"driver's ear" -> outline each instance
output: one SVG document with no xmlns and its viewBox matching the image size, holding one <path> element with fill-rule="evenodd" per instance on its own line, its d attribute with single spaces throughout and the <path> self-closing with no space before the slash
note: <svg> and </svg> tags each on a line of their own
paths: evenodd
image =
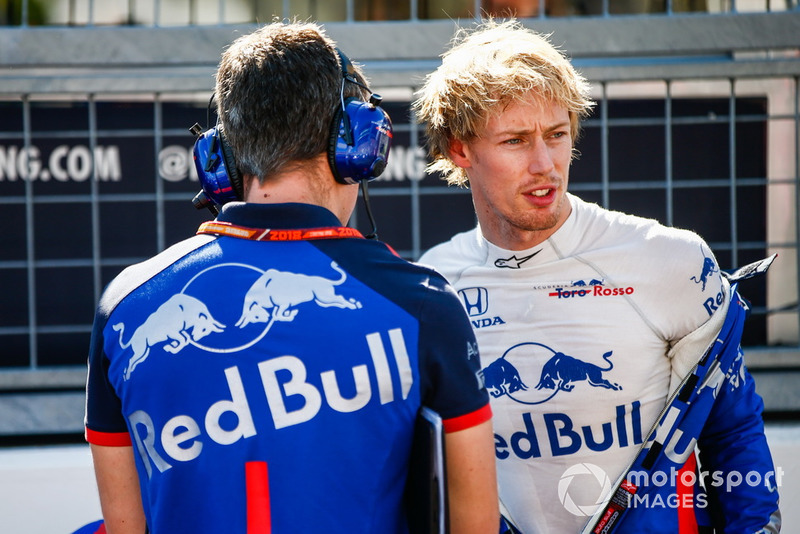
<svg viewBox="0 0 800 534">
<path fill-rule="evenodd" d="M 468 144 L 460 140 L 452 138 L 449 143 L 448 151 L 451 161 L 459 167 L 466 169 L 472 166 L 471 150 Z"/>
</svg>

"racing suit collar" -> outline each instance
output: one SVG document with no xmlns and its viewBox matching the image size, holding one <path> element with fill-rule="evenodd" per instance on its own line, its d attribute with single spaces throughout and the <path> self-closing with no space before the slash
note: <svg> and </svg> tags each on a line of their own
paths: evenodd
<svg viewBox="0 0 800 534">
<path fill-rule="evenodd" d="M 479 239 L 486 252 L 486 263 L 500 269 L 509 269 L 514 270 L 528 268 L 561 258 L 569 251 L 573 249 L 576 241 L 580 236 L 576 235 L 576 213 L 580 208 L 581 200 L 568 193 L 572 208 L 571 212 L 564 224 L 551 236 L 542 243 L 525 250 L 510 250 L 499 247 L 491 243 L 483 236 L 479 224 L 477 230 Z"/>
</svg>

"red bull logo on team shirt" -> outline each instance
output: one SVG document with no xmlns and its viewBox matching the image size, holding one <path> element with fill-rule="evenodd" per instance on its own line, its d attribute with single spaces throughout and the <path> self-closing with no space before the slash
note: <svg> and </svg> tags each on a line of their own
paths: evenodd
<svg viewBox="0 0 800 534">
<path fill-rule="evenodd" d="M 266 323 L 274 321 L 291 322 L 298 312 L 297 306 L 302 303 L 312 302 L 322 307 L 336 307 L 346 309 L 358 309 L 362 305 L 354 299 L 347 299 L 335 293 L 335 287 L 345 282 L 347 278 L 346 273 L 333 261 L 330 266 L 341 275 L 336 281 L 319 276 L 312 276 L 269 269 L 253 284 L 246 294 L 241 317 L 235 325 L 242 328 L 252 323 Z"/>
<path fill-rule="evenodd" d="M 136 329 L 127 342 L 123 342 L 125 324 L 121 323 L 114 324 L 113 329 L 119 333 L 119 344 L 122 349 L 131 349 L 133 353 L 124 372 L 124 379 L 128 381 L 133 370 L 147 358 L 154 346 L 164 343 L 163 350 L 172 354 L 176 354 L 189 344 L 196 342 L 212 333 L 224 332 L 225 325 L 215 319 L 205 304 L 193 297 L 185 294 L 175 294 L 162 304 Z"/>
<path fill-rule="evenodd" d="M 251 402 L 255 399 L 265 400 L 271 417 L 273 429 L 278 430 L 295 426 L 313 420 L 323 409 L 345 414 L 363 410 L 374 398 L 382 405 L 407 399 L 414 383 L 413 373 L 402 330 L 398 328 L 366 335 L 365 340 L 371 359 L 371 365 L 361 364 L 348 369 L 327 370 L 312 378 L 304 361 L 295 355 L 284 355 L 258 362 L 260 391 L 247 392 L 238 366 L 224 368 L 225 393 L 222 398 L 210 401 L 203 417 L 198 417 L 187 414 L 178 414 L 157 419 L 145 410 L 139 409 L 128 416 L 132 437 L 148 476 L 152 476 L 154 467 L 161 473 L 172 467 L 171 461 L 187 462 L 196 459 L 206 447 L 214 444 L 229 445 L 257 435 L 259 431 L 253 413 Z M 344 396 L 339 383 L 354 384 L 355 394 Z M 372 389 L 369 366 L 377 381 L 377 392 Z M 235 421 L 235 426 L 224 424 L 224 420 Z M 392 352 L 390 357 L 386 342 L 387 338 Z M 155 421 L 165 421 L 161 426 Z"/>
<path fill-rule="evenodd" d="M 181 292 L 172 296 L 152 313 L 136 328 L 128 341 L 123 341 L 126 324 L 122 322 L 114 324 L 112 328 L 119 333 L 119 346 L 124 350 L 130 349 L 132 353 L 123 374 L 124 380 L 129 380 L 134 370 L 148 358 L 156 348 L 175 355 L 190 344 L 203 350 L 219 353 L 231 353 L 246 349 L 264 337 L 276 321 L 286 323 L 294 320 L 303 304 L 312 303 L 322 308 L 336 308 L 354 310 L 361 308 L 361 303 L 352 298 L 346 298 L 336 292 L 336 287 L 346 282 L 347 274 L 333 261 L 330 267 L 340 275 L 337 279 L 269 269 L 265 272 L 252 266 L 237 264 L 219 264 L 205 270 L 193 277 Z M 231 346 L 225 346 L 224 340 L 213 344 L 203 339 L 213 334 L 224 334 L 227 326 L 214 317 L 206 304 L 197 297 L 189 295 L 194 285 L 201 286 L 203 277 L 215 269 L 245 269 L 261 273 L 244 296 L 241 315 L 234 325 L 240 330 L 252 325 L 265 324 L 255 329 L 249 329 L 251 338 L 245 343 L 239 343 L 240 336 L 228 336 L 238 341 Z"/>
</svg>

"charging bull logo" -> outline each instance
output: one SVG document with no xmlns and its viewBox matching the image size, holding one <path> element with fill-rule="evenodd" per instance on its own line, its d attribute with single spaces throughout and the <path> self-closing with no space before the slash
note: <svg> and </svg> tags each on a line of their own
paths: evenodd
<svg viewBox="0 0 800 534">
<path fill-rule="evenodd" d="M 524 384 L 517 369 L 510 363 L 506 360 L 505 355 L 493 362 L 483 370 L 484 379 L 487 389 L 492 396 L 496 398 L 502 395 L 507 395 L 511 396 L 514 392 L 527 390 L 528 386 Z"/>
<path fill-rule="evenodd" d="M 134 332 L 128 342 L 123 342 L 125 323 L 116 323 L 112 328 L 119 333 L 119 344 L 122 349 L 132 348 L 133 354 L 124 372 L 124 379 L 128 381 L 133 370 L 149 356 L 152 347 L 161 343 L 168 343 L 162 348 L 166 351 L 175 354 L 192 342 L 197 341 L 212 333 L 222 332 L 226 326 L 214 318 L 204 303 L 191 296 L 181 293 L 172 296 L 153 313 Z"/>
<path fill-rule="evenodd" d="M 610 360 L 613 351 L 606 352 L 602 357 L 606 364 L 602 366 L 570 356 L 539 343 L 529 342 L 516 345 L 507 350 L 502 356 L 482 370 L 487 389 L 494 399 L 505 395 L 517 402 L 532 405 L 545 403 L 551 399 L 559 392 L 572 392 L 578 383 L 583 382 L 590 386 L 617 391 L 623 388 L 618 384 L 610 381 L 603 375 L 614 368 Z M 536 386 L 531 390 L 522 374 L 539 378 Z M 545 362 L 537 370 L 537 362 Z"/>
<path fill-rule="evenodd" d="M 689 278 L 697 284 L 702 284 L 702 291 L 705 291 L 707 282 L 710 276 L 715 273 L 719 273 L 719 270 L 714 262 L 712 258 L 707 257 L 704 252 L 702 252 L 702 245 L 701 248 L 701 252 L 704 258 L 703 265 L 700 276 L 699 277 L 693 276 Z"/>
<path fill-rule="evenodd" d="M 340 274 L 339 280 L 332 280 L 318 276 L 313 276 L 269 269 L 250 287 L 245 297 L 242 313 L 235 325 L 241 329 L 252 323 L 267 323 L 271 324 L 275 321 L 292 321 L 298 313 L 297 306 L 302 303 L 313 302 L 322 307 L 336 307 L 346 309 L 360 309 L 362 304 L 354 299 L 347 299 L 335 293 L 335 287 L 344 283 L 347 278 L 346 273 L 333 261 L 330 266 Z"/>
<path fill-rule="evenodd" d="M 605 371 L 609 371 L 614 367 L 609 359 L 612 353 L 610 350 L 603 355 L 603 359 L 607 362 L 608 366 L 604 368 L 598 366 L 558 352 L 545 363 L 541 374 L 541 378 L 535 389 L 556 389 L 564 391 L 573 391 L 575 382 L 585 380 L 592 386 L 616 390 L 622 389 L 619 385 L 608 381 L 602 376 Z"/>
<path fill-rule="evenodd" d="M 341 275 L 338 279 L 287 272 L 270 269 L 265 271 L 254 266 L 238 263 L 227 263 L 213 265 L 194 275 L 180 291 L 157 308 L 133 333 L 127 342 L 123 341 L 125 326 L 124 321 L 113 325 L 113 330 L 119 333 L 119 345 L 124 350 L 130 349 L 133 353 L 123 373 L 124 380 L 129 380 L 135 368 L 147 359 L 153 349 L 161 347 L 167 353 L 176 354 L 189 345 L 207 353 L 230 354 L 248 349 L 266 336 L 276 321 L 285 323 L 293 321 L 298 313 L 297 305 L 309 302 L 323 308 L 360 309 L 362 304 L 354 299 L 346 299 L 334 290 L 347 279 L 346 273 L 333 261 L 330 266 Z M 208 287 L 219 287 L 221 279 L 229 285 L 225 296 L 211 298 L 208 294 Z M 215 311 L 214 316 L 206 304 L 190 294 L 209 296 L 208 302 Z M 242 280 L 240 285 L 231 285 L 231 280 Z M 226 328 L 226 324 L 235 323 L 238 328 Z M 260 327 L 245 328 L 258 323 Z"/>
</svg>

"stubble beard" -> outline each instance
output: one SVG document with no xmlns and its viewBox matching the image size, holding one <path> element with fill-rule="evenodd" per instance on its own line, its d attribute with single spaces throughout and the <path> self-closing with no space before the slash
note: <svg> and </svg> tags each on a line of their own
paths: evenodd
<svg viewBox="0 0 800 534">
<path fill-rule="evenodd" d="M 526 242 L 530 244 L 524 248 L 529 248 L 542 242 L 553 234 L 563 221 L 565 210 L 568 210 L 568 200 L 563 196 L 557 205 L 547 209 L 532 209 L 521 213 L 517 212 L 506 218 L 504 224 L 506 236 L 512 242 Z"/>
</svg>

